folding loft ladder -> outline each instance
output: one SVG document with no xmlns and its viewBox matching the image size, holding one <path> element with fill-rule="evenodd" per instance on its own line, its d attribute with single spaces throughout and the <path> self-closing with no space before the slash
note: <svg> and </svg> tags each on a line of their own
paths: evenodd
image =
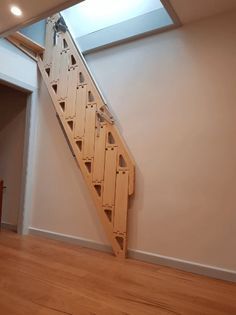
<svg viewBox="0 0 236 315">
<path fill-rule="evenodd" d="M 57 14 L 47 20 L 46 33 L 46 44 L 44 53 L 38 57 L 38 65 L 51 97 L 56 111 L 72 151 L 89 189 L 97 209 L 99 217 L 116 256 L 125 258 L 127 250 L 127 214 L 129 197 L 134 191 L 134 162 L 114 123 L 113 119 L 90 73 L 83 57 L 75 44 L 60 15 Z M 63 24 L 60 31 L 60 20 Z"/>
</svg>

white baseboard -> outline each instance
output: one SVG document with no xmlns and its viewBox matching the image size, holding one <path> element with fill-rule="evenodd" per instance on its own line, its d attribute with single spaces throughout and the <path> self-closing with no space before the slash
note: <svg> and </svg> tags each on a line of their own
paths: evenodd
<svg viewBox="0 0 236 315">
<path fill-rule="evenodd" d="M 234 282 L 236 282 L 236 271 L 220 268 L 213 266 L 206 265 L 189 261 L 178 259 L 171 257 L 159 255 L 152 253 L 129 249 L 128 252 L 128 256 L 131 258 L 151 263 L 165 266 L 174 268 L 193 273 L 206 276 L 213 278 L 218 279 Z"/>
<path fill-rule="evenodd" d="M 84 247 L 105 252 L 112 253 L 112 250 L 110 246 L 100 243 L 95 242 L 92 240 L 87 239 L 60 233 L 53 232 L 46 230 L 30 227 L 29 227 L 28 231 L 30 235 L 34 235 L 46 237 L 52 239 L 66 242 L 70 243 Z"/>
<path fill-rule="evenodd" d="M 9 224 L 11 223 L 2 222 L 1 224 L 1 228 L 9 230 L 16 232 L 17 230 L 17 225 Z"/>
<path fill-rule="evenodd" d="M 134 259 L 154 264 L 166 266 L 197 274 L 207 276 L 212 278 L 224 280 L 234 282 L 236 282 L 236 271 L 225 269 L 219 268 L 214 266 L 210 266 L 183 260 L 178 259 L 171 257 L 163 256 L 152 253 L 142 251 L 133 249 L 128 249 L 128 257 Z M 41 229 L 30 227 L 29 230 L 29 234 L 41 236 L 56 240 L 67 242 L 88 248 L 102 251 L 112 253 L 112 250 L 110 246 L 104 244 L 98 243 L 92 240 L 77 237 L 49 231 Z"/>
</svg>

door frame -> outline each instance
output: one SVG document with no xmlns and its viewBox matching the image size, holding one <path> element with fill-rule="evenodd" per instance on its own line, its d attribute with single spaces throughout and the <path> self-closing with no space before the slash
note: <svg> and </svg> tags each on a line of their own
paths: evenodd
<svg viewBox="0 0 236 315">
<path fill-rule="evenodd" d="M 37 93 L 38 89 L 37 88 L 26 83 L 15 79 L 4 74 L 0 73 L 0 83 L 21 91 L 27 94 L 26 110 L 25 129 L 24 141 L 23 160 L 21 180 L 21 191 L 20 206 L 18 214 L 17 231 L 18 234 L 28 234 L 29 224 L 29 218 L 32 201 L 32 181 L 34 170 L 35 152 L 34 148 L 36 131 L 36 115 Z"/>
<path fill-rule="evenodd" d="M 3 180 L 0 179 L 0 225 L 2 222 L 2 208 L 3 194 L 4 184 Z M 1 225 L 0 227 L 1 229 Z"/>
</svg>

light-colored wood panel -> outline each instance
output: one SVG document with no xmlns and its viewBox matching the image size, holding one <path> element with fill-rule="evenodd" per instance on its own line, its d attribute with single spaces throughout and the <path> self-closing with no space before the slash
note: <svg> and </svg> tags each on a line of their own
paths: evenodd
<svg viewBox="0 0 236 315">
<path fill-rule="evenodd" d="M 77 90 L 76 103 L 76 112 L 75 129 L 74 134 L 75 138 L 81 138 L 84 136 L 85 122 L 85 116 L 87 101 L 87 85 L 81 85 L 83 86 L 79 86 Z"/>
<path fill-rule="evenodd" d="M 121 233 L 125 235 L 126 235 L 127 225 L 127 218 L 128 198 L 128 186 L 129 176 L 128 171 L 119 171 L 116 178 L 116 185 L 115 204 L 114 225 L 114 232 Z"/>
<path fill-rule="evenodd" d="M 60 57 L 62 49 L 62 38 L 59 36 L 57 36 L 56 43 L 56 45 L 52 47 L 52 65 L 50 73 L 50 78 L 51 82 L 58 82 L 60 73 Z"/>
<path fill-rule="evenodd" d="M 116 177 L 116 173 L 117 153 L 117 147 L 114 147 L 110 148 L 106 148 L 105 161 L 104 185 L 103 198 L 103 205 L 106 206 L 113 206 L 114 204 L 115 193 Z"/>
<path fill-rule="evenodd" d="M 43 60 L 45 68 L 46 67 L 51 65 L 52 61 L 53 43 L 53 23 L 50 22 L 50 20 L 48 20 L 47 23 L 45 39 L 45 44 L 46 50 L 44 51 L 44 55 Z"/>
<path fill-rule="evenodd" d="M 97 103 L 99 108 L 104 105 L 104 103 L 98 90 L 94 83 L 93 79 L 90 74 L 85 63 L 82 53 L 77 49 L 73 49 L 74 53 L 80 58 L 76 59 L 77 60 L 79 69 L 83 74 L 84 80 L 85 83 L 86 81 L 89 85 L 88 90 L 91 90 L 94 96 L 94 102 L 96 102 Z M 68 34 L 67 38 L 69 46 L 72 47 L 74 47 L 73 41 L 71 38 L 70 34 Z"/>
<path fill-rule="evenodd" d="M 132 195 L 134 191 L 134 187 L 135 183 L 134 178 L 135 180 L 135 171 L 134 167 L 135 163 L 133 159 L 132 155 L 127 147 L 127 146 L 124 141 L 120 135 L 118 130 L 116 126 L 114 125 L 108 125 L 107 128 L 108 134 L 110 131 L 115 141 L 115 143 L 119 148 L 119 153 L 123 155 L 126 161 L 128 169 L 129 169 L 129 195 Z M 112 146 L 113 144 L 110 145 L 109 143 L 106 145 L 110 146 L 108 145 Z"/>
<path fill-rule="evenodd" d="M 92 104 L 94 105 L 87 105 L 86 109 L 85 122 L 85 132 L 84 139 L 83 158 L 86 159 L 91 159 L 94 157 L 94 153 L 95 133 L 95 129 L 96 109 L 96 104 Z"/>
<path fill-rule="evenodd" d="M 58 99 L 64 99 L 67 97 L 68 87 L 68 64 L 69 60 L 68 59 L 68 55 L 66 51 L 63 51 L 61 55 L 60 64 L 60 76 L 58 86 Z"/>
<path fill-rule="evenodd" d="M 38 60 L 38 66 L 40 70 L 42 76 L 46 85 L 47 85 L 49 94 L 51 98 L 55 109 L 61 120 L 61 122 L 64 118 L 64 116 L 60 107 L 58 99 L 58 95 L 55 92 L 52 87 L 48 76 L 45 70 L 45 67 L 42 60 L 39 57 Z"/>
<path fill-rule="evenodd" d="M 67 103 L 68 105 L 66 109 L 66 113 L 65 115 L 66 119 L 73 118 L 75 117 L 76 109 L 76 103 L 77 85 L 78 71 L 77 67 L 72 69 L 70 69 L 68 73 L 68 94 Z"/>
<path fill-rule="evenodd" d="M 101 126 L 99 132 L 96 134 L 95 139 L 95 147 L 94 160 L 93 177 L 93 181 L 99 181 L 97 182 L 103 181 L 104 177 L 105 154 L 106 136 L 106 125 L 102 125 L 104 126 Z"/>
</svg>

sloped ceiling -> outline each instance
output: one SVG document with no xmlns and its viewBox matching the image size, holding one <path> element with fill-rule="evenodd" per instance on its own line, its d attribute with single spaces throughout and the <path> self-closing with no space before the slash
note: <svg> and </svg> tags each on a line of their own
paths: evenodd
<svg viewBox="0 0 236 315">
<path fill-rule="evenodd" d="M 0 0 L 0 36 L 5 36 L 11 32 L 16 30 L 23 26 L 30 24 L 68 7 L 84 0 L 15 0 L 14 2 L 11 0 Z M 177 14 L 182 24 L 184 24 L 217 14 L 236 9 L 236 0 L 163 0 L 163 2 L 169 2 Z M 15 17 L 10 13 L 9 8 L 13 3 L 21 8 L 24 13 L 22 17 Z"/>
</svg>

